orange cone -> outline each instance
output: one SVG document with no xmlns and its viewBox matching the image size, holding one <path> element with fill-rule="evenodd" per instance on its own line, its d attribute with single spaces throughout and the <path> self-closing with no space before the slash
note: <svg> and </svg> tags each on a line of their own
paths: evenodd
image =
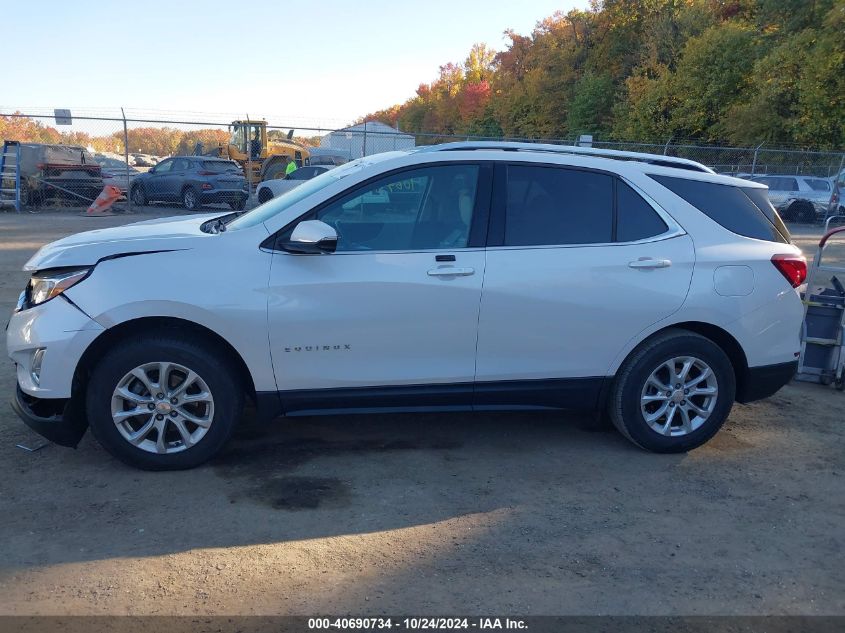
<svg viewBox="0 0 845 633">
<path fill-rule="evenodd" d="M 95 216 L 112 215 L 108 211 L 111 207 L 123 194 L 118 187 L 109 185 L 104 187 L 103 191 L 99 195 L 89 207 L 84 215 L 87 216 Z"/>
</svg>

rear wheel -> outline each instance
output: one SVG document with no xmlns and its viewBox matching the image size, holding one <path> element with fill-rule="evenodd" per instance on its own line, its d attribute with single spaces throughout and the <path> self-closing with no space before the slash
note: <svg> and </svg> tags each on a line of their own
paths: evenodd
<svg viewBox="0 0 845 633">
<path fill-rule="evenodd" d="M 20 208 L 26 210 L 32 213 L 36 213 L 37 211 L 35 196 L 26 182 L 21 182 L 20 187 Z"/>
<path fill-rule="evenodd" d="M 191 187 L 187 187 L 182 194 L 182 202 L 185 209 L 191 211 L 201 208 L 200 197 L 196 190 Z"/>
<path fill-rule="evenodd" d="M 229 203 L 230 208 L 235 211 L 240 211 L 244 209 L 246 205 L 246 199 L 241 198 L 241 199 Z"/>
<path fill-rule="evenodd" d="M 130 465 L 147 470 L 185 469 L 199 465 L 217 453 L 231 435 L 242 408 L 242 390 L 235 374 L 226 362 L 209 352 L 202 341 L 166 336 L 148 336 L 125 341 L 103 356 L 93 371 L 88 385 L 86 402 L 90 426 L 96 438 L 113 456 Z"/>
<path fill-rule="evenodd" d="M 642 448 L 655 452 L 666 453 L 682 452 L 694 449 L 709 440 L 721 427 L 730 412 L 735 398 L 736 382 L 732 365 L 723 350 L 710 340 L 700 335 L 683 330 L 670 330 L 647 341 L 631 354 L 620 369 L 614 382 L 609 408 L 610 415 L 614 424 L 623 435 Z"/>
</svg>

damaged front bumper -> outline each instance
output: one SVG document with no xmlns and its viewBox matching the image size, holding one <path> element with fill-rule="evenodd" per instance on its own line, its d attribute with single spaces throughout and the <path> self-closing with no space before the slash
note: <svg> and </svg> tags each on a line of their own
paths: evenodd
<svg viewBox="0 0 845 633">
<path fill-rule="evenodd" d="M 74 399 L 42 399 L 26 395 L 17 384 L 15 393 L 11 403 L 13 409 L 27 426 L 50 441 L 60 445 L 75 448 L 87 430 L 88 425 L 84 410 Z"/>
</svg>

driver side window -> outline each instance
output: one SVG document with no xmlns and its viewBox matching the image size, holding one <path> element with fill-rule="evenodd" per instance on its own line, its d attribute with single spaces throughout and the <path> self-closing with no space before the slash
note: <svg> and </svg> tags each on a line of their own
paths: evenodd
<svg viewBox="0 0 845 633">
<path fill-rule="evenodd" d="M 317 212 L 316 218 L 332 226 L 338 233 L 337 252 L 377 250 L 422 250 L 463 248 L 467 246 L 478 184 L 479 167 L 475 165 L 440 165 L 405 171 L 387 176 L 345 195 Z"/>
</svg>

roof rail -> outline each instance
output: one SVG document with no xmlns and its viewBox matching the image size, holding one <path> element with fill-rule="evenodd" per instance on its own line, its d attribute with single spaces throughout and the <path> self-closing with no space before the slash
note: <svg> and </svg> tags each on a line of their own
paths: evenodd
<svg viewBox="0 0 845 633">
<path fill-rule="evenodd" d="M 588 156 L 621 160 L 637 161 L 660 166 L 677 168 L 709 173 L 715 173 L 712 169 L 698 162 L 686 159 L 655 154 L 586 147 L 536 143 L 495 141 L 467 141 L 465 142 L 454 142 L 416 148 L 420 152 L 459 151 L 488 150 L 544 152 Z"/>
</svg>

